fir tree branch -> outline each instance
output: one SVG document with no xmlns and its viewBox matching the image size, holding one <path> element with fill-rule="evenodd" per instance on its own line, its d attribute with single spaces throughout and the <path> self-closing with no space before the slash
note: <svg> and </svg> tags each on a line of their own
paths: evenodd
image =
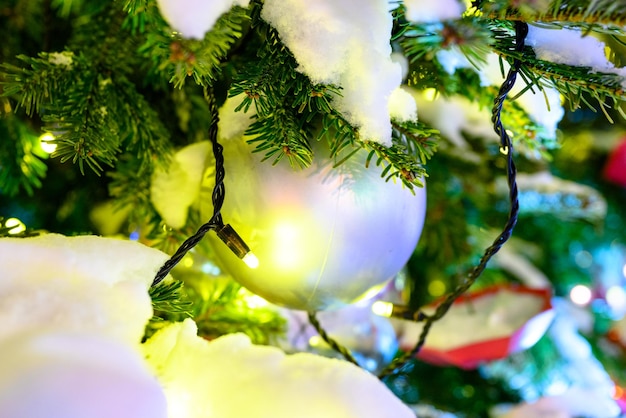
<svg viewBox="0 0 626 418">
<path fill-rule="evenodd" d="M 127 48 L 132 48 L 134 42 L 119 29 L 123 20 L 114 10 L 106 10 L 93 16 L 91 22 L 98 29 L 89 31 L 87 25 L 77 28 L 72 42 L 85 48 L 85 43 L 95 46 L 85 54 L 68 51 L 61 53 L 41 53 L 38 58 L 20 57 L 25 66 L 3 65 L 4 95 L 12 97 L 30 114 L 36 112 L 43 115 L 44 129 L 55 134 L 57 147 L 53 156 L 60 157 L 61 162 L 70 161 L 77 163 L 83 174 L 85 165 L 97 173 L 103 172 L 105 166 L 113 166 L 120 152 L 130 152 L 136 154 L 141 164 L 140 170 L 150 172 L 156 156 L 165 157 L 165 162 L 170 151 L 169 134 L 157 114 L 126 76 L 134 71 L 133 59 L 127 59 Z"/>
<path fill-rule="evenodd" d="M 501 55 L 509 60 L 519 59 L 522 63 L 520 70 L 521 76 L 541 91 L 542 87 L 546 85 L 554 85 L 560 93 L 566 97 L 571 109 L 576 109 L 583 105 L 594 110 L 598 108 L 604 113 L 608 120 L 613 121 L 605 109 L 613 103 L 622 116 L 626 117 L 618 104 L 626 100 L 626 94 L 622 85 L 624 78 L 616 74 L 612 74 L 591 72 L 590 67 L 563 65 L 537 59 L 531 47 L 527 47 L 521 52 L 511 49 L 513 38 L 511 32 L 499 25 L 493 28 L 495 41 L 494 47 Z M 597 108 L 586 100 L 586 95 L 596 100 Z"/>
<path fill-rule="evenodd" d="M 443 23 L 425 24 L 404 24 L 399 33 L 395 35 L 407 58 L 412 62 L 422 59 L 433 59 L 438 51 L 455 46 L 461 50 L 471 63 L 482 63 L 489 51 L 489 46 L 492 42 L 492 34 L 487 23 L 483 20 L 472 16 L 467 16 L 462 19 Z"/>
<path fill-rule="evenodd" d="M 155 286 L 151 286 L 149 290 L 149 294 L 151 298 L 154 311 L 160 314 L 164 314 L 168 315 L 175 314 L 182 314 L 186 316 L 191 316 L 191 311 L 192 301 L 188 299 L 183 290 L 183 281 L 173 280 L 162 281 Z"/>
<path fill-rule="evenodd" d="M 0 195 L 14 196 L 23 188 L 29 195 L 33 195 L 35 188 L 40 188 L 47 171 L 47 167 L 43 160 L 47 158 L 47 154 L 40 147 L 38 138 L 21 120 L 9 113 L 6 117 L 0 119 L 0 139 Z"/>
<path fill-rule="evenodd" d="M 539 9 L 529 4 L 504 0 L 481 2 L 480 8 L 487 18 L 511 21 L 541 22 L 570 27 L 579 27 L 584 29 L 607 33 L 621 33 L 623 28 L 626 24 L 626 0 L 557 0 L 544 10 Z"/>
<path fill-rule="evenodd" d="M 189 77 L 192 77 L 197 84 L 205 87 L 211 85 L 217 78 L 221 69 L 220 65 L 236 41 L 240 39 L 249 20 L 247 10 L 235 5 L 231 10 L 220 17 L 211 30 L 207 32 L 203 40 L 186 39 L 175 34 L 162 19 L 149 21 L 153 26 L 140 50 L 141 54 L 152 61 L 151 73 L 159 75 L 177 88 L 181 88 Z"/>
</svg>

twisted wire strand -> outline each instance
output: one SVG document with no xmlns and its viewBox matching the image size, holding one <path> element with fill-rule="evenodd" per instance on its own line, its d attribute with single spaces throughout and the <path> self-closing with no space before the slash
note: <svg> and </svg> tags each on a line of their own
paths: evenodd
<svg viewBox="0 0 626 418">
<path fill-rule="evenodd" d="M 492 120 L 495 132 L 499 135 L 501 150 L 506 156 L 507 168 L 507 181 L 509 188 L 509 195 L 510 209 L 507 221 L 501 233 L 485 251 L 479 262 L 456 288 L 444 300 L 436 309 L 432 315 L 424 315 L 425 322 L 419 338 L 414 348 L 393 360 L 379 375 L 381 379 L 387 377 L 403 367 L 409 359 L 419 353 L 425 343 L 428 334 L 434 322 L 444 316 L 455 301 L 471 287 L 484 270 L 492 256 L 496 254 L 502 246 L 510 237 L 517 222 L 519 210 L 518 191 L 516 180 L 516 174 L 517 170 L 513 158 L 513 148 L 511 140 L 501 121 L 501 114 L 503 103 L 513 87 L 521 64 L 520 60 L 516 59 L 510 69 L 494 101 L 492 112 Z M 516 39 L 515 44 L 515 50 L 522 52 L 528 29 L 527 23 L 522 22 L 515 22 Z"/>
<path fill-rule="evenodd" d="M 308 312 L 308 318 L 310 323 L 316 330 L 320 336 L 331 348 L 339 353 L 348 361 L 360 367 L 357 361 L 354 357 L 349 349 L 342 345 L 338 343 L 335 339 L 331 338 L 325 330 L 321 325 L 316 315 L 316 312 Z"/>
<path fill-rule="evenodd" d="M 205 92 L 205 99 L 207 100 L 212 119 L 209 131 L 209 138 L 212 144 L 215 161 L 216 174 L 215 175 L 215 185 L 212 192 L 213 214 L 209 221 L 202 225 L 195 234 L 186 239 L 172 256 L 163 265 L 156 274 L 151 285 L 154 286 L 161 282 L 182 259 L 185 255 L 201 241 L 208 231 L 220 228 L 224 226 L 221 214 L 221 210 L 225 197 L 225 192 L 224 181 L 225 175 L 223 151 L 223 147 L 217 140 L 218 123 L 219 119 L 218 111 L 214 95 L 210 92 Z"/>
</svg>

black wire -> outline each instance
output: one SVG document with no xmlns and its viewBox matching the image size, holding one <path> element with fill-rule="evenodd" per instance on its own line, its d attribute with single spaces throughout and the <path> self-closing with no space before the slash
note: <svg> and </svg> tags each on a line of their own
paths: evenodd
<svg viewBox="0 0 626 418">
<path fill-rule="evenodd" d="M 456 287 L 437 308 L 434 314 L 424 316 L 425 320 L 424 326 L 415 347 L 392 361 L 379 375 L 381 379 L 392 374 L 404 366 L 408 360 L 418 354 L 424 344 L 431 327 L 436 320 L 440 319 L 445 315 L 456 299 L 469 289 L 485 269 L 489 260 L 499 251 L 502 246 L 510 237 L 517 222 L 519 210 L 518 191 L 516 180 L 516 168 L 513 158 L 513 146 L 510 138 L 503 126 L 501 120 L 501 113 L 503 104 L 515 83 L 521 63 L 520 59 L 515 59 L 499 91 L 498 95 L 494 100 L 494 104 L 492 112 L 492 120 L 495 132 L 500 136 L 501 151 L 506 154 L 507 168 L 507 180 L 509 188 L 509 195 L 510 209 L 507 221 L 501 233 L 485 251 L 480 261 L 466 277 L 464 281 Z M 516 37 L 515 46 L 516 51 L 522 52 L 528 29 L 527 23 L 522 22 L 515 22 Z"/>
<path fill-rule="evenodd" d="M 357 361 L 352 354 L 350 350 L 342 345 L 337 341 L 329 336 L 325 329 L 321 325 L 317 317 L 315 312 L 308 312 L 308 318 L 310 323 L 316 330 L 320 336 L 331 348 L 339 353 L 348 361 L 360 367 Z"/>
<path fill-rule="evenodd" d="M 219 117 L 214 95 L 210 92 L 205 92 L 205 97 L 208 103 L 212 119 L 209 131 L 209 138 L 212 144 L 215 161 L 216 172 L 215 177 L 215 185 L 212 194 L 213 214 L 209 221 L 201 226 L 194 235 L 185 240 L 170 259 L 166 261 L 156 274 L 154 278 L 151 286 L 154 286 L 161 282 L 186 254 L 200 242 L 208 231 L 219 228 L 224 226 L 221 214 L 221 210 L 225 197 L 225 192 L 224 181 L 225 175 L 223 151 L 223 146 L 217 142 L 217 134 Z"/>
</svg>

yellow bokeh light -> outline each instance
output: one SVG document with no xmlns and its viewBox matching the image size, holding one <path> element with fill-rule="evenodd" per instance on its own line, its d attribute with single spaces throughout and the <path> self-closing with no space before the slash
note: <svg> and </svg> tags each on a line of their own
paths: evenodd
<svg viewBox="0 0 626 418">
<path fill-rule="evenodd" d="M 432 88 L 428 88 L 430 89 L 425 89 L 423 93 L 425 99 L 429 101 L 434 101 L 437 97 L 438 93 L 436 89 Z"/>
<path fill-rule="evenodd" d="M 259 265 L 259 260 L 253 252 L 248 252 L 242 259 L 243 262 L 249 267 L 253 269 L 256 269 Z"/>
<path fill-rule="evenodd" d="M 57 144 L 52 142 L 56 138 L 50 133 L 43 133 L 39 138 L 41 148 L 46 152 L 50 154 L 51 153 L 55 151 L 57 147 Z"/>
<path fill-rule="evenodd" d="M 444 294 L 446 290 L 446 286 L 444 282 L 440 280 L 436 279 L 436 280 L 431 281 L 428 286 L 428 291 L 431 295 L 436 297 L 440 296 Z"/>
<path fill-rule="evenodd" d="M 381 301 L 377 301 L 373 303 L 371 308 L 373 313 L 380 316 L 387 317 L 391 317 L 391 316 L 393 312 L 393 304 L 389 302 Z"/>
<path fill-rule="evenodd" d="M 27 229 L 26 228 L 23 222 L 16 218 L 10 218 L 6 220 L 5 225 L 9 230 L 9 234 L 18 234 L 25 231 Z"/>
<path fill-rule="evenodd" d="M 273 245 L 272 249 L 273 259 L 275 265 L 285 269 L 289 269 L 298 268 L 301 264 L 303 252 L 300 247 L 302 245 L 301 230 L 297 223 L 283 221 L 276 224 L 273 231 Z"/>
<path fill-rule="evenodd" d="M 247 306 L 254 309 L 257 308 L 262 308 L 267 306 L 270 304 L 266 300 L 259 296 L 254 294 L 248 294 L 250 295 L 246 295 L 244 299 Z"/>
</svg>

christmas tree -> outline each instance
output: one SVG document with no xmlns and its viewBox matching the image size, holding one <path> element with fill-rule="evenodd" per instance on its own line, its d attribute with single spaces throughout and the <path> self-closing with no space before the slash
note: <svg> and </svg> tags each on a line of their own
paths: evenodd
<svg viewBox="0 0 626 418">
<path fill-rule="evenodd" d="M 623 0 L 432 1 L 424 0 L 222 0 L 0 0 L 0 322 L 0 417 L 17 417 L 149 417 L 191 418 L 210 417 L 617 417 L 626 412 L 626 241 L 626 145 L 624 131 L 626 4 Z"/>
</svg>

